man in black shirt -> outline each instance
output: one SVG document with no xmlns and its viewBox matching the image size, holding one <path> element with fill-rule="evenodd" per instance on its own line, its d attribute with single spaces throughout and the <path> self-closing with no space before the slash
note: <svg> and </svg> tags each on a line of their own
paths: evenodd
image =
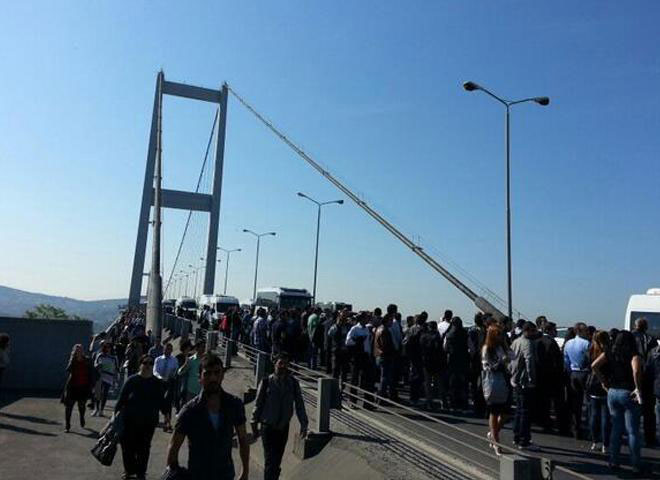
<svg viewBox="0 0 660 480">
<path fill-rule="evenodd" d="M 168 451 L 167 464 L 172 471 L 178 468 L 178 453 L 184 439 L 188 438 L 189 449 L 188 470 L 194 480 L 232 480 L 236 477 L 231 455 L 233 431 L 237 434 L 242 467 L 239 480 L 248 480 L 250 451 L 245 428 L 245 410 L 241 400 L 225 392 L 221 387 L 224 374 L 224 367 L 221 358 L 212 353 L 207 353 L 202 358 L 200 366 L 200 382 L 202 389 L 199 395 L 185 405 L 178 416 Z"/>
<path fill-rule="evenodd" d="M 151 443 L 155 428 L 158 423 L 159 410 L 163 412 L 165 387 L 164 383 L 153 375 L 153 359 L 147 353 L 140 358 L 140 373 L 132 376 L 125 382 L 115 407 L 115 412 L 123 415 L 124 430 L 120 440 L 125 473 L 123 478 L 131 478 L 144 479 L 148 463 Z"/>
</svg>

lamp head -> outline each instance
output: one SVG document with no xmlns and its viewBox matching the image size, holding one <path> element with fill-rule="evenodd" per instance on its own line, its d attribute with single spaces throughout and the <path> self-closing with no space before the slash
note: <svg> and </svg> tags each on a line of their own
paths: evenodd
<svg viewBox="0 0 660 480">
<path fill-rule="evenodd" d="M 301 192 L 297 192 L 297 195 L 300 197 L 306 197 L 304 196 L 306 195 Z"/>
<path fill-rule="evenodd" d="M 339 200 L 336 202 L 340 205 L 344 204 L 344 200 L 342 199 L 340 200 Z"/>
<path fill-rule="evenodd" d="M 240 248 L 239 247 L 236 251 L 240 252 L 241 251 L 243 250 Z"/>
<path fill-rule="evenodd" d="M 470 92 L 472 91 L 481 89 L 481 87 L 477 84 L 476 83 L 471 81 L 468 81 L 463 83 L 463 87 L 466 91 Z"/>
<path fill-rule="evenodd" d="M 247 229 L 243 229 L 242 231 L 243 233 L 247 233 L 249 231 Z"/>
<path fill-rule="evenodd" d="M 549 105 L 550 101 L 549 97 L 544 97 L 546 96 L 542 97 L 535 97 L 533 100 L 540 105 L 545 106 Z"/>
<path fill-rule="evenodd" d="M 276 232 L 270 232 L 267 234 L 274 236 L 276 236 Z"/>
</svg>

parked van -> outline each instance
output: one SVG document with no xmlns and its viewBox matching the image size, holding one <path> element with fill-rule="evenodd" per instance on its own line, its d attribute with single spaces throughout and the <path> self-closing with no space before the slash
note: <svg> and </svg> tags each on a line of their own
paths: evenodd
<svg viewBox="0 0 660 480">
<path fill-rule="evenodd" d="M 636 320 L 643 317 L 648 321 L 648 334 L 660 339 L 660 288 L 651 288 L 644 294 L 632 295 L 629 300 L 624 321 L 624 329 L 633 331 Z"/>
<path fill-rule="evenodd" d="M 239 302 L 237 298 L 232 296 L 220 295 L 202 295 L 199 300 L 199 310 L 201 311 L 206 304 L 217 313 L 225 313 L 231 309 L 232 307 L 239 308 Z"/>
</svg>

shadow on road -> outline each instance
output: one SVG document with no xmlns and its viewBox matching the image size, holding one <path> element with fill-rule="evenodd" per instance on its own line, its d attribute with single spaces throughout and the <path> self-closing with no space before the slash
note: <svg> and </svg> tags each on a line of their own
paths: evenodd
<svg viewBox="0 0 660 480">
<path fill-rule="evenodd" d="M 2 412 L 0 412 L 0 417 L 4 417 L 9 419 L 25 421 L 33 423 L 41 424 L 46 425 L 59 425 L 60 422 L 53 421 L 38 417 L 21 415 L 13 414 Z"/>
<path fill-rule="evenodd" d="M 22 427 L 1 423 L 0 424 L 0 431 L 3 430 L 13 431 L 14 432 L 41 436 L 54 437 L 58 435 L 46 432 L 42 432 Z"/>
</svg>

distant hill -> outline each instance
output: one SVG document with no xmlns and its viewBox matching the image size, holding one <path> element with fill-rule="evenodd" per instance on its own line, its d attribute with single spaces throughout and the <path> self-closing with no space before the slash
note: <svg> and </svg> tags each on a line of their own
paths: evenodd
<svg viewBox="0 0 660 480">
<path fill-rule="evenodd" d="M 118 315 L 118 307 L 127 303 L 127 299 L 114 299 L 91 301 L 85 301 L 64 297 L 54 296 L 24 291 L 7 287 L 0 286 L 0 315 L 22 317 L 26 310 L 31 309 L 40 304 L 49 304 L 64 310 L 69 314 L 78 316 L 93 321 L 95 331 L 99 331 L 110 323 Z"/>
</svg>

